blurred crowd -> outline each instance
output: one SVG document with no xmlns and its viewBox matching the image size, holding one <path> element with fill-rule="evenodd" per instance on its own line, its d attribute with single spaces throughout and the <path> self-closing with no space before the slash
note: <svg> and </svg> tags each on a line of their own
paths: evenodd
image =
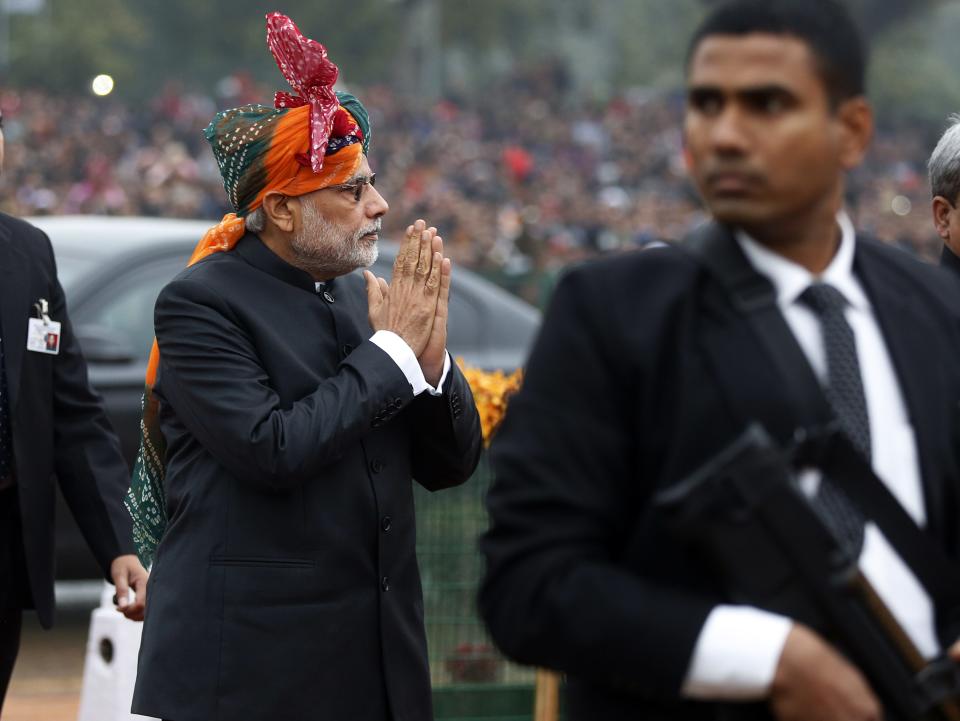
<svg viewBox="0 0 960 721">
<path fill-rule="evenodd" d="M 401 228 L 421 215 L 440 228 L 454 261 L 482 272 L 537 303 L 542 302 L 557 271 L 571 261 L 606 252 L 641 246 L 657 238 L 677 239 L 704 217 L 685 175 L 680 127 L 682 94 L 633 90 L 603 104 L 584 103 L 571 96 L 562 72 L 547 65 L 510 78 L 479 101 L 444 100 L 428 105 L 384 87 L 351 88 L 369 108 L 374 128 L 370 162 L 377 173 L 378 187 L 391 205 L 383 235 L 395 238 Z M 87 213 L 219 219 L 228 209 L 216 165 L 201 132 L 217 110 L 250 102 L 270 103 L 272 93 L 242 76 L 225 78 L 210 96 L 187 91 L 172 82 L 147 104 L 124 103 L 110 98 L 52 96 L 41 92 L 0 89 L 7 150 L 4 175 L 0 177 L 0 210 L 20 216 Z M 868 163 L 851 179 L 851 204 L 859 225 L 883 239 L 932 258 L 940 246 L 931 228 L 925 161 L 941 129 L 886 129 L 879 132 Z"/>
</svg>

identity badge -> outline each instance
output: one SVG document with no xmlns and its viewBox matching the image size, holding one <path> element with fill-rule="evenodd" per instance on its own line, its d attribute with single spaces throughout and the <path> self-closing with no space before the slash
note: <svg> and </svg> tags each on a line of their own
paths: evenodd
<svg viewBox="0 0 960 721">
<path fill-rule="evenodd" d="M 34 306 L 38 317 L 30 317 L 28 324 L 28 330 L 26 348 L 30 351 L 54 355 L 59 353 L 61 334 L 61 323 L 50 319 L 48 312 L 48 303 L 46 299 L 40 298 Z"/>
</svg>

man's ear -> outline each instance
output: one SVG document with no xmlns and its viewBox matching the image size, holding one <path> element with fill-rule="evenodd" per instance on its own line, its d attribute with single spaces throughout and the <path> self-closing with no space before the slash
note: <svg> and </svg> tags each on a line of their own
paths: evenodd
<svg viewBox="0 0 960 721">
<path fill-rule="evenodd" d="M 950 240 L 950 214 L 955 208 L 945 197 L 938 195 L 933 198 L 932 207 L 933 220 L 938 236 L 945 241 Z"/>
<path fill-rule="evenodd" d="M 296 226 L 296 221 L 295 217 L 299 210 L 292 201 L 290 197 L 277 192 L 268 192 L 264 198 L 262 205 L 266 218 L 281 231 L 289 233 L 293 232 Z"/>
<path fill-rule="evenodd" d="M 862 161 L 868 149 L 874 130 L 874 120 L 872 108 L 866 98 L 862 95 L 842 101 L 836 111 L 841 130 L 839 154 L 839 158 L 844 169 L 850 170 L 858 166 Z"/>
</svg>

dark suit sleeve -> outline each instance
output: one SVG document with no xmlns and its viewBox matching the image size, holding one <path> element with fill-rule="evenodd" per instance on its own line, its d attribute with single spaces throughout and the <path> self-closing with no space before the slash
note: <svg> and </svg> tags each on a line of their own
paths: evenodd
<svg viewBox="0 0 960 721">
<path fill-rule="evenodd" d="M 341 456 L 344 449 L 359 441 L 376 423 L 378 413 L 389 399 L 398 398 L 406 405 L 413 399 L 409 383 L 391 357 L 369 340 L 363 342 L 339 365 L 337 373 L 319 384 L 316 389 L 287 408 L 283 408 L 253 345 L 235 319 L 229 304 L 205 285 L 186 276 L 169 284 L 159 296 L 155 311 L 155 329 L 160 351 L 160 393 L 186 427 L 215 458 L 239 480 L 268 489 L 284 489 L 322 475 L 323 467 Z"/>
<path fill-rule="evenodd" d="M 678 694 L 694 645 L 713 602 L 645 579 L 618 563 L 631 529 L 647 511 L 636 501 L 649 494 L 650 479 L 641 478 L 643 447 L 638 432 L 636 399 L 627 391 L 640 385 L 625 377 L 624 369 L 635 367 L 618 361 L 622 348 L 611 321 L 610 297 L 595 281 L 586 287 L 578 270 L 560 283 L 527 367 L 523 388 L 513 400 L 491 450 L 495 479 L 487 499 L 492 526 L 480 542 L 488 565 L 479 596 L 479 609 L 495 641 L 505 653 L 526 664 L 546 666 L 599 682 L 630 686 L 644 694 Z M 658 549 L 644 549 L 652 556 Z"/>
<path fill-rule="evenodd" d="M 440 397 L 423 393 L 412 403 L 411 410 L 414 415 L 413 474 L 416 481 L 429 490 L 434 491 L 458 485 L 466 481 L 474 471 L 478 463 L 482 447 L 480 420 L 469 385 L 456 363 L 452 362 Z"/>
<path fill-rule="evenodd" d="M 54 268 L 50 313 L 51 318 L 61 322 L 61 345 L 59 354 L 54 357 L 53 380 L 55 471 L 65 499 L 79 527 L 108 580 L 110 564 L 118 555 L 134 553 L 130 518 L 123 503 L 130 476 L 117 439 L 103 409 L 102 400 L 89 384 L 86 366 L 68 317 L 63 290 L 56 278 L 52 247 L 44 235 L 49 264 Z"/>
<path fill-rule="evenodd" d="M 938 604 L 936 608 L 936 616 L 938 639 L 943 647 L 947 648 L 960 641 L 960 599 L 952 597 L 945 603 Z M 956 478 L 960 473 L 960 402 L 955 401 L 952 405 L 952 411 L 949 424 L 951 445 L 951 473 L 944 475 Z M 958 490 L 955 485 L 946 496 L 951 500 L 947 503 L 948 512 L 955 514 L 960 514 L 960 498 L 958 498 Z M 951 548 L 947 548 L 948 555 L 956 560 L 960 560 L 960 548 L 958 550 L 957 521 L 954 520 Z"/>
</svg>

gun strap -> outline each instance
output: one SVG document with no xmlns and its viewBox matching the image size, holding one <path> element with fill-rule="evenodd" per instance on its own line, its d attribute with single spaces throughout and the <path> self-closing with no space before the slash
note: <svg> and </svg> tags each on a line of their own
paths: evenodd
<svg viewBox="0 0 960 721">
<path fill-rule="evenodd" d="M 757 272 L 749 262 L 729 229 L 714 223 L 708 223 L 691 233 L 680 247 L 686 249 L 719 284 L 736 312 L 749 320 L 757 340 L 765 349 L 783 381 L 782 390 L 788 397 L 790 407 L 796 409 L 796 418 L 806 423 L 824 424 L 835 418 L 821 386 L 801 347 L 777 305 L 776 291 L 769 279 Z M 721 374 L 727 382 L 729 401 L 738 407 L 743 392 L 732 385 L 732 381 L 742 375 L 737 368 Z M 748 413 L 740 413 L 746 421 L 753 420 Z"/>
<path fill-rule="evenodd" d="M 746 258 L 729 229 L 714 223 L 709 223 L 687 236 L 682 245 L 721 286 L 736 311 L 748 320 L 784 380 L 784 388 L 796 400 L 799 418 L 817 418 L 826 423 L 831 415 L 822 387 L 777 305 L 775 289 L 768 279 L 756 271 Z M 815 465 L 828 468 L 832 477 L 842 478 L 842 488 L 865 516 L 873 521 L 927 590 L 937 608 L 944 611 L 960 608 L 960 564 L 949 557 L 931 535 L 920 528 L 866 461 L 844 437 L 832 433 L 828 442 L 820 445 Z M 746 421 L 752 420 L 748 411 L 740 407 L 741 392 L 728 381 L 737 374 L 720 373 L 721 382 L 728 385 L 726 396 Z"/>
<path fill-rule="evenodd" d="M 841 478 L 843 489 L 862 512 L 877 525 L 891 544 L 925 587 L 939 609 L 954 609 L 960 607 L 960 566 L 947 555 L 931 535 L 920 528 L 873 470 L 870 465 L 846 438 L 837 434 L 831 434 L 822 447 L 814 452 L 812 460 L 815 466 L 828 469 L 832 477 Z"/>
</svg>

